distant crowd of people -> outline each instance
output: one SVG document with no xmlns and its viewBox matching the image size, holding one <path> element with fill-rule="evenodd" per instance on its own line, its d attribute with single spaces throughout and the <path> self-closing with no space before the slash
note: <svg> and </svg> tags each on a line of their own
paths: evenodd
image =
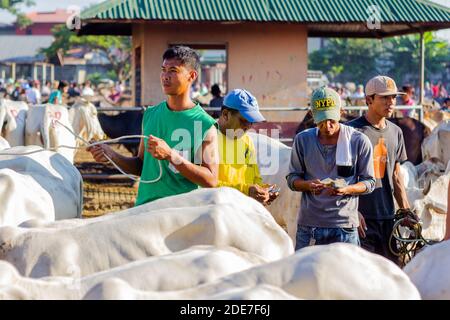
<svg viewBox="0 0 450 320">
<path fill-rule="evenodd" d="M 38 80 L 31 80 L 19 79 L 15 81 L 12 79 L 5 81 L 0 81 L 0 98 L 4 98 L 16 101 L 24 101 L 31 105 L 41 104 L 45 103 L 69 105 L 74 98 L 79 97 L 83 97 L 88 98 L 93 97 L 99 94 L 99 88 L 89 80 L 81 84 L 74 82 L 70 82 L 63 80 L 47 81 L 43 84 Z M 122 82 L 118 82 L 109 89 L 110 94 L 106 98 L 112 104 L 117 103 L 126 89 Z"/>
<path fill-rule="evenodd" d="M 198 102 L 204 107 L 217 108 L 221 108 L 225 93 L 221 85 L 216 83 L 208 91 L 206 83 L 196 83 L 191 89 L 191 99 Z M 366 102 L 363 84 L 347 83 L 344 85 L 339 83 L 330 83 L 328 87 L 336 91 L 339 95 L 344 106 L 365 106 Z M 430 103 L 434 101 L 442 111 L 450 112 L 450 97 L 446 87 L 448 86 L 440 82 L 433 84 L 427 81 L 425 84 L 424 93 L 425 100 Z M 396 104 L 399 106 L 412 106 L 417 105 L 418 101 L 416 94 L 417 90 L 412 84 L 404 84 L 401 88 L 405 94 L 398 97 Z M 399 110 L 404 117 L 416 117 L 415 110 Z M 220 110 L 207 112 L 214 118 L 218 118 L 220 114 Z"/>
<path fill-rule="evenodd" d="M 332 83 L 328 86 L 339 94 L 342 101 L 348 105 L 353 105 L 357 106 L 366 104 L 364 93 L 364 86 L 360 84 L 356 86 L 352 83 L 348 83 L 344 85 L 340 83 Z M 426 101 L 435 101 L 441 109 L 449 111 L 450 97 L 447 89 L 447 85 L 439 81 L 435 85 L 427 81 L 424 87 L 424 97 Z M 412 106 L 418 104 L 418 98 L 415 93 L 420 90 L 411 84 L 404 84 L 402 87 L 402 92 L 407 93 L 397 99 L 397 105 L 408 106 Z M 408 110 L 403 110 L 402 112 L 405 117 L 412 112 Z"/>
</svg>

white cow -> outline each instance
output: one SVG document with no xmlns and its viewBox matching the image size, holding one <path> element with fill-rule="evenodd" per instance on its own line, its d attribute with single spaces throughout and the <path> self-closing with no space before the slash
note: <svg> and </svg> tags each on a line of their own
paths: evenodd
<svg viewBox="0 0 450 320">
<path fill-rule="evenodd" d="M 443 239 L 445 232 L 445 223 L 447 208 L 447 200 L 445 195 L 447 194 L 448 184 L 450 177 L 450 172 L 441 176 L 431 184 L 431 186 L 427 194 L 422 199 L 416 200 L 413 204 L 413 206 L 416 210 L 423 224 L 422 234 L 424 238 L 439 241 Z"/>
<path fill-rule="evenodd" d="M 381 299 L 385 300 L 396 299 L 420 299 L 420 295 L 417 289 L 406 274 L 395 264 L 382 256 L 371 253 L 355 245 L 344 243 L 336 243 L 324 246 L 314 246 L 305 248 L 298 251 L 293 255 L 271 263 L 261 265 L 223 277 L 213 282 L 189 289 L 175 291 L 161 292 L 152 291 L 148 292 L 137 290 L 129 286 L 126 282 L 109 279 L 108 282 L 96 286 L 84 297 L 88 299 L 180 299 L 206 299 L 219 296 L 232 290 L 239 290 L 266 285 L 278 288 L 289 295 L 301 299 L 338 299 L 342 300 L 357 299 Z"/>
<path fill-rule="evenodd" d="M 155 300 L 168 299 L 167 296 L 158 292 L 152 292 L 135 289 L 126 282 L 118 278 L 110 278 L 92 288 L 83 298 L 85 300 Z M 289 294 L 283 290 L 274 286 L 263 284 L 264 285 L 248 286 L 226 289 L 210 296 L 206 296 L 202 299 L 213 300 L 299 300 L 299 298 Z M 5 294 L 9 295 L 10 299 L 25 299 L 26 293 L 16 287 L 8 288 L 4 290 L 8 290 Z M 185 297 L 180 292 L 179 296 L 171 295 L 169 299 L 175 299 L 179 300 L 186 299 L 193 299 Z M 258 312 L 265 315 L 271 312 L 264 305 Z M 231 310 L 224 310 L 221 312 L 231 312 Z M 180 308 L 180 313 L 183 311 Z"/>
<path fill-rule="evenodd" d="M 86 299 L 125 299 L 129 300 L 144 299 L 139 295 L 148 297 L 149 292 L 145 291 L 139 291 L 131 286 L 128 282 L 120 278 L 113 277 L 107 278 L 85 292 L 86 288 L 83 284 L 83 280 L 79 281 L 72 278 L 56 277 L 50 277 L 43 279 L 35 279 L 22 277 L 12 265 L 4 261 L 0 261 L 0 300 L 65 300 L 78 300 L 84 297 Z M 276 287 L 268 285 L 259 285 L 228 290 L 207 298 L 212 300 L 216 299 L 225 300 L 273 300 L 277 299 L 286 300 L 292 300 L 297 298 Z M 152 274 L 141 274 L 147 278 L 152 277 Z"/>
<path fill-rule="evenodd" d="M 425 238 L 438 241 L 444 237 L 445 229 L 446 199 L 442 195 L 447 193 L 448 181 L 450 176 L 450 172 L 443 174 L 444 166 L 439 162 L 435 162 L 428 160 L 416 166 L 409 162 L 406 162 L 400 166 L 404 180 L 405 188 L 411 208 L 415 210 L 422 223 L 422 234 Z"/>
<path fill-rule="evenodd" d="M 423 199 L 426 194 L 428 193 L 433 182 L 437 180 L 442 174 L 445 168 L 436 158 L 430 159 L 432 160 L 427 160 L 416 166 L 415 166 L 410 162 L 408 161 L 402 164 L 400 167 L 404 181 L 405 188 L 407 195 L 408 201 L 412 207 L 416 200 Z"/>
<path fill-rule="evenodd" d="M 449 272 L 450 268 L 450 241 L 443 241 L 443 242 L 426 247 L 420 252 L 405 266 L 403 270 L 407 274 L 418 289 L 423 299 L 441 299 L 450 300 L 450 276 Z"/>
<path fill-rule="evenodd" d="M 39 279 L 21 277 L 13 265 L 6 262 L 0 262 L 0 271 L 3 275 L 3 284 L 0 277 L 0 284 L 7 288 L 17 287 L 25 290 L 26 299 L 80 299 L 93 287 L 109 279 L 121 279 L 134 288 L 142 290 L 167 291 L 187 289 L 216 280 L 224 276 L 247 269 L 266 262 L 256 254 L 246 253 L 231 247 L 218 248 L 211 246 L 195 246 L 185 250 L 167 255 L 151 257 L 81 278 L 50 277 Z"/>
<path fill-rule="evenodd" d="M 298 216 L 300 205 L 301 193 L 291 191 L 287 185 L 286 176 L 289 172 L 289 167 L 291 152 L 292 149 L 284 144 L 263 134 L 257 134 L 253 132 L 248 132 L 249 136 L 251 137 L 257 151 L 257 160 L 264 183 L 276 184 L 281 188 L 280 195 L 268 208 L 272 215 L 279 225 L 283 227 L 289 235 L 295 244 Z"/>
<path fill-rule="evenodd" d="M 395 264 L 379 255 L 373 254 L 359 247 L 344 243 L 336 243 L 325 246 L 314 246 L 301 249 L 294 254 L 272 263 L 258 264 L 258 258 L 251 255 L 244 256 L 236 250 L 196 247 L 174 254 L 151 258 L 100 273 L 77 279 L 62 277 L 51 277 L 35 279 L 21 277 L 12 265 L 6 262 L 0 262 L 0 296 L 11 298 L 36 299 L 78 299 L 82 296 L 87 299 L 263 299 L 289 298 L 294 299 L 420 299 L 420 294 L 407 275 Z M 248 268 L 256 259 L 256 266 Z M 218 266 L 221 261 L 226 266 Z M 442 271 L 448 270 L 444 264 Z M 191 271 L 193 279 L 188 279 Z M 204 279 L 203 284 L 198 281 Z"/>
<path fill-rule="evenodd" d="M 2 150 L 10 148 L 10 146 L 7 140 L 6 140 L 2 137 L 0 137 L 0 150 Z"/>
<path fill-rule="evenodd" d="M 8 141 L 11 146 L 21 146 L 25 144 L 24 136 L 25 132 L 25 125 L 28 108 L 28 106 L 25 102 L 19 101 L 13 101 L 4 99 L 0 99 L 0 136 L 2 136 Z"/>
<path fill-rule="evenodd" d="M 450 144 L 450 120 L 443 121 L 443 122 L 437 126 L 427 138 L 425 138 L 422 144 L 422 152 L 424 160 L 428 159 L 435 158 L 439 159 L 443 164 L 447 164 L 450 159 L 450 148 L 448 147 Z"/>
<path fill-rule="evenodd" d="M 35 106 L 29 109 L 26 122 L 25 135 L 25 141 L 26 145 L 32 145 L 43 146 L 45 149 L 56 148 L 58 153 L 62 155 L 72 163 L 74 158 L 74 150 L 69 148 L 58 148 L 62 145 L 72 147 L 76 146 L 75 136 L 56 121 L 58 121 L 62 123 L 73 131 L 73 129 L 70 123 L 68 109 L 64 106 L 59 105 L 45 104 L 47 105 Z"/>
<path fill-rule="evenodd" d="M 83 138 L 84 140 L 89 141 L 92 139 L 98 140 L 102 140 L 105 135 L 98 120 L 97 115 L 97 110 L 95 106 L 87 100 L 83 99 L 79 99 L 69 110 L 69 119 L 71 123 L 75 133 Z M 77 145 L 80 145 L 81 141 L 77 138 Z"/>
<path fill-rule="evenodd" d="M 82 178 L 78 170 L 62 156 L 56 153 L 47 151 L 21 156 L 19 154 L 43 149 L 41 147 L 33 146 L 8 148 L 0 152 L 0 225 L 7 225 L 14 226 L 31 219 L 42 219 L 48 221 L 81 217 L 82 205 Z"/>
<path fill-rule="evenodd" d="M 441 124 L 442 122 L 450 119 L 450 114 L 447 112 L 437 109 L 429 111 L 425 111 L 423 120 L 423 124 L 430 130 L 430 132 L 434 130 L 437 126 Z"/>
<path fill-rule="evenodd" d="M 0 259 L 12 262 L 22 275 L 36 277 L 55 275 L 64 276 L 72 274 L 77 269 L 82 276 L 116 267 L 143 258 L 180 251 L 195 245 L 231 246 L 245 252 L 255 253 L 267 261 L 273 261 L 294 253 L 291 239 L 276 223 L 268 211 L 258 202 L 231 188 L 198 189 L 189 193 L 162 199 L 117 213 L 87 220 L 76 219 L 39 225 L 20 228 L 4 227 L 0 229 Z"/>
</svg>

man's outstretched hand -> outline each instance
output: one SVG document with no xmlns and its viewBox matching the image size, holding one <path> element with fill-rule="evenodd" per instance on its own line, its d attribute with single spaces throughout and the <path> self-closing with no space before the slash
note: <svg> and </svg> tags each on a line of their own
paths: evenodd
<svg viewBox="0 0 450 320">
<path fill-rule="evenodd" d="M 89 147 L 86 150 L 91 153 L 96 162 L 104 163 L 108 163 L 109 161 L 106 157 L 105 155 L 112 159 L 114 152 L 111 147 L 105 144 L 100 144 L 102 145 L 97 145 Z M 90 141 L 90 143 L 94 143 L 96 141 Z"/>
</svg>

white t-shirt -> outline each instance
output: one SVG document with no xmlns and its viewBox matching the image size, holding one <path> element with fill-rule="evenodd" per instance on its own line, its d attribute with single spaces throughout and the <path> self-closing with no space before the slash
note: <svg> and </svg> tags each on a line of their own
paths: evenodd
<svg viewBox="0 0 450 320">
<path fill-rule="evenodd" d="M 51 92 L 51 89 L 47 86 L 43 86 L 41 91 L 42 93 L 42 95 L 47 96 L 49 96 Z"/>
<path fill-rule="evenodd" d="M 92 88 L 88 87 L 85 87 L 82 92 L 82 96 L 94 96 L 94 90 L 93 92 Z"/>
</svg>

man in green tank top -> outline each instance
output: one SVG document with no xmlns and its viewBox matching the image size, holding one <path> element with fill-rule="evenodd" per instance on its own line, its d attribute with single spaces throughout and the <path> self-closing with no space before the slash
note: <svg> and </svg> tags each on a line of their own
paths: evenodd
<svg viewBox="0 0 450 320">
<path fill-rule="evenodd" d="M 218 153 L 217 130 L 214 125 L 215 120 L 208 115 L 199 104 L 195 104 L 190 98 L 190 89 L 193 83 L 197 79 L 199 66 L 199 55 L 189 47 L 178 46 L 167 49 L 163 56 L 163 60 L 160 77 L 162 88 L 168 99 L 146 110 L 143 117 L 142 134 L 148 138 L 141 139 L 137 157 L 126 157 L 114 152 L 108 145 L 100 145 L 88 148 L 97 162 L 108 162 L 107 156 L 126 172 L 141 176 L 136 202 L 136 206 L 169 196 L 185 193 L 201 187 L 216 187 L 218 180 Z"/>
</svg>

